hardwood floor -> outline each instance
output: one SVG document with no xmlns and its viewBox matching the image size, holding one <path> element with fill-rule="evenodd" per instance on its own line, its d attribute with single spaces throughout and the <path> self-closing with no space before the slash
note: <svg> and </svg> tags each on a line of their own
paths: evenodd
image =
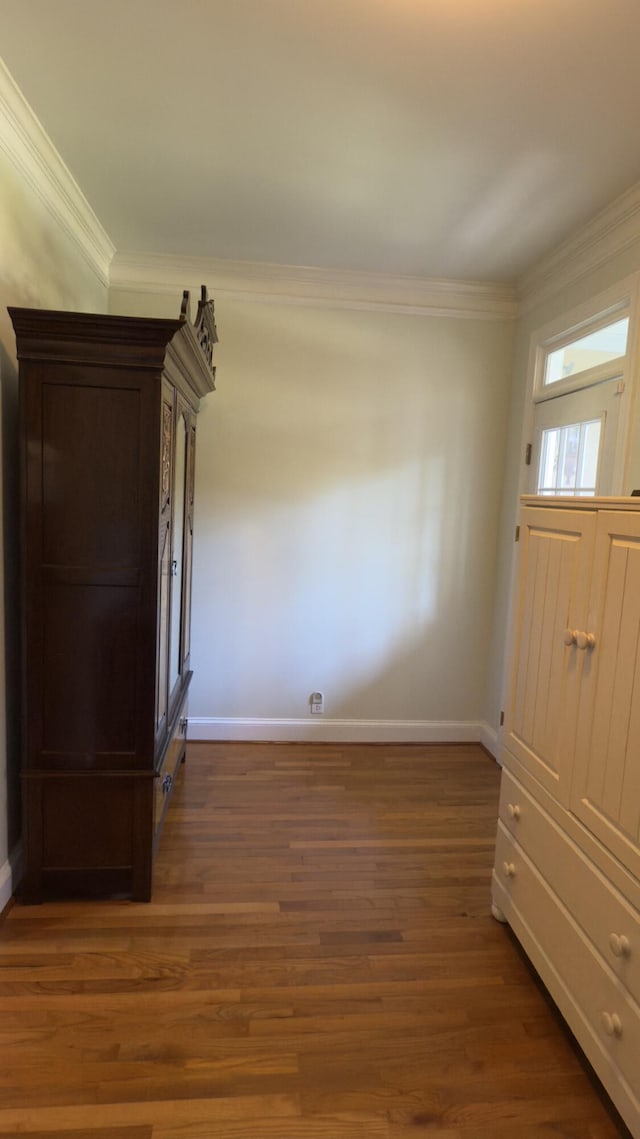
<svg viewBox="0 0 640 1139">
<path fill-rule="evenodd" d="M 403 1139 L 422 1135 L 442 1139 L 610 1139 L 625 1135 L 507 930 L 490 917 L 489 883 L 497 812 L 499 769 L 478 746 L 191 745 L 165 828 L 151 905 L 111 902 L 49 903 L 38 907 L 14 906 L 0 927 L 0 1135 L 98 1139 Z"/>
</svg>

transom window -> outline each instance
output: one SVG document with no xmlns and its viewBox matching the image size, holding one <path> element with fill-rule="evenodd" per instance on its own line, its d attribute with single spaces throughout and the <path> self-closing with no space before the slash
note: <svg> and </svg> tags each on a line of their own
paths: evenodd
<svg viewBox="0 0 640 1139">
<path fill-rule="evenodd" d="M 544 386 L 559 382 L 570 376 L 574 376 L 626 356 L 629 325 L 629 317 L 625 316 L 547 353 L 543 380 Z"/>
</svg>

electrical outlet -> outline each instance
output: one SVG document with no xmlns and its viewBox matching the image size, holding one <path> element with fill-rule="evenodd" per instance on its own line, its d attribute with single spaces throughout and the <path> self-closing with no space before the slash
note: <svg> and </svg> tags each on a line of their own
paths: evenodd
<svg viewBox="0 0 640 1139">
<path fill-rule="evenodd" d="M 324 713 L 324 693 L 317 691 L 310 694 L 310 710 L 312 714 L 320 714 Z"/>
</svg>

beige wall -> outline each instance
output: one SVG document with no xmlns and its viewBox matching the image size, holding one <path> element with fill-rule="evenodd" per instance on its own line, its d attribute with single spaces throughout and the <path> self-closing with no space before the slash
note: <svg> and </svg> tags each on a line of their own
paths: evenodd
<svg viewBox="0 0 640 1139">
<path fill-rule="evenodd" d="M 232 723 L 243 718 L 309 720 L 308 697 L 314 688 L 324 691 L 327 707 L 321 730 L 331 733 L 331 720 L 397 721 L 401 738 L 403 722 L 478 721 L 484 718 L 486 652 L 491 628 L 498 516 L 501 501 L 507 403 L 512 361 L 512 325 L 508 322 L 435 318 L 227 300 L 222 295 L 216 305 L 220 342 L 217 352 L 218 390 L 202 404 L 198 438 L 193 609 L 191 720 L 223 718 L 229 734 L 247 737 L 247 726 Z M 165 315 L 176 311 L 177 299 L 111 291 L 111 311 Z M 203 737 L 215 730 L 205 724 L 198 729 Z"/>
<path fill-rule="evenodd" d="M 81 254 L 77 246 L 0 150 L 0 380 L 2 392 L 2 448 L 3 524 L 1 536 L 3 554 L 0 558 L 0 643 L 6 643 L 5 655 L 0 657 L 0 902 L 10 881 L 8 857 L 19 836 L 18 781 L 18 749 L 19 651 L 17 609 L 18 585 L 17 559 L 17 378 L 14 335 L 7 311 L 8 305 L 105 311 L 107 302 L 106 290 Z"/>
</svg>

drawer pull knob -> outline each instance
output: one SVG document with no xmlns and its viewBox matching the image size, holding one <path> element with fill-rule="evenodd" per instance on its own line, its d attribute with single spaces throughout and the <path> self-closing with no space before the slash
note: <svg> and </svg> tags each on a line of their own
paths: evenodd
<svg viewBox="0 0 640 1139">
<path fill-rule="evenodd" d="M 576 631 L 566 628 L 564 634 L 564 643 L 566 646 L 570 646 L 576 643 L 578 634 L 577 629 Z"/>
<path fill-rule="evenodd" d="M 593 649 L 595 645 L 595 634 L 581 631 L 576 634 L 576 643 L 579 650 Z"/>
<path fill-rule="evenodd" d="M 609 938 L 609 945 L 612 952 L 616 957 L 628 957 L 631 952 L 631 945 L 629 939 L 624 935 L 619 935 L 615 933 L 612 933 Z"/>
<path fill-rule="evenodd" d="M 514 804 L 508 803 L 508 814 L 511 819 L 518 821 L 521 817 L 521 809 L 518 804 Z"/>
<path fill-rule="evenodd" d="M 504 872 L 506 877 L 511 878 L 515 876 L 516 872 L 515 863 L 505 861 L 503 865 Z"/>
<path fill-rule="evenodd" d="M 605 1010 L 602 1014 L 602 1025 L 607 1035 L 612 1036 L 621 1037 L 623 1030 L 621 1020 L 617 1013 L 610 1013 Z"/>
</svg>

